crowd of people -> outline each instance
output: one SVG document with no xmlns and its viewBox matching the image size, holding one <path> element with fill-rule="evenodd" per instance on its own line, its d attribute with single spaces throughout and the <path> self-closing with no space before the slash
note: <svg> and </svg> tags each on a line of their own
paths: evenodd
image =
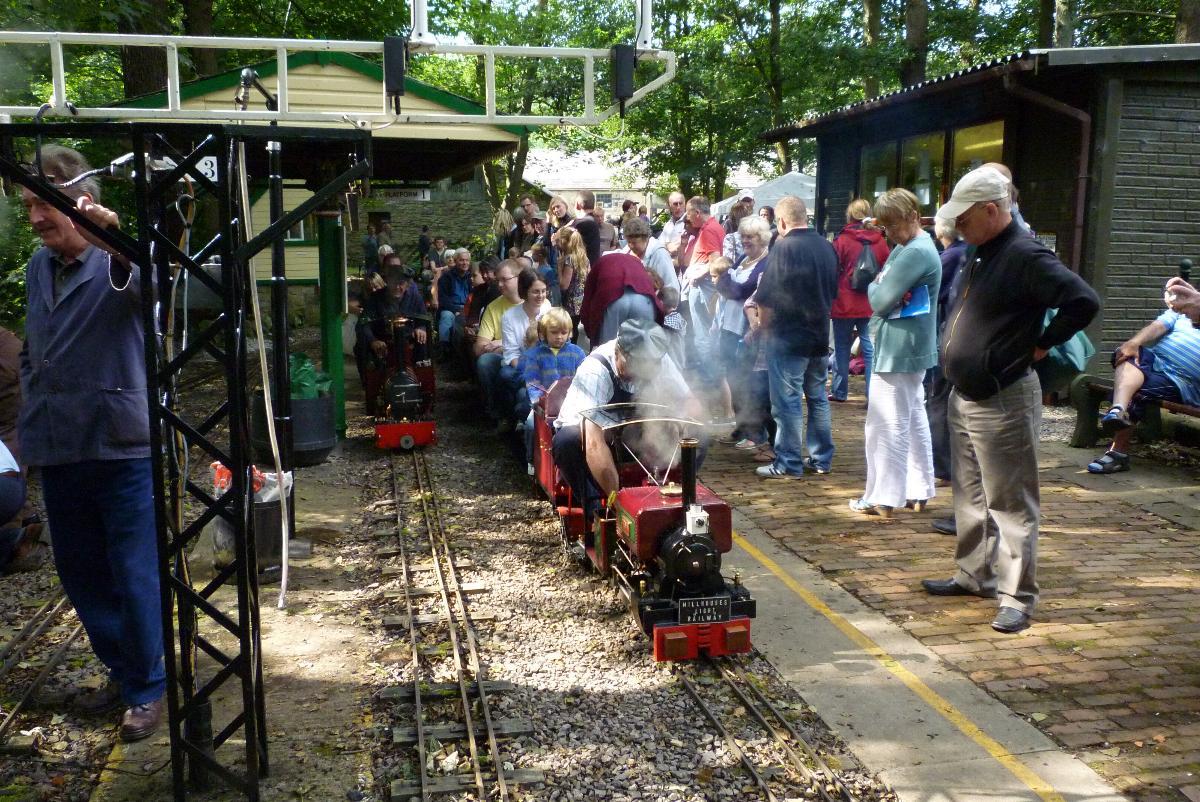
<svg viewBox="0 0 1200 802">
<path fill-rule="evenodd" d="M 998 600 L 992 627 L 1008 634 L 1028 627 L 1039 597 L 1036 568 L 1040 512 L 1037 453 L 1042 392 L 1033 366 L 1085 328 L 1100 309 L 1097 294 L 1034 237 L 1021 217 L 1011 174 L 1003 164 L 987 164 L 963 175 L 927 232 L 919 199 L 902 187 L 848 203 L 845 226 L 831 242 L 809 226 L 805 202 L 793 196 L 755 210 L 753 198 L 742 199 L 724 222 L 715 219 L 708 198 L 670 194 L 667 219 L 656 233 L 644 210 L 627 201 L 619 218 L 608 220 L 590 192 L 551 198 L 544 214 L 530 195 L 521 199 L 520 219 L 497 215 L 495 249 L 480 259 L 422 228 L 419 265 L 406 265 L 393 248 L 386 223 L 365 236 L 363 271 L 368 290 L 357 330 L 359 369 L 385 357 L 391 342 L 377 324 L 400 317 L 427 321 L 410 332 L 414 360 L 462 359 L 479 381 L 482 405 L 502 435 L 523 428 L 527 462 L 532 462 L 532 410 L 566 377 L 552 440 L 556 462 L 589 512 L 617 486 L 617 469 L 587 409 L 631 400 L 665 404 L 674 414 L 716 426 L 725 444 L 752 457 L 763 480 L 793 480 L 836 470 L 831 404 L 846 403 L 854 350 L 865 374 L 865 488 L 849 509 L 882 518 L 905 506 L 921 510 L 941 487 L 952 487 L 954 516 L 939 526 L 956 537 L 954 576 L 921 583 L 932 595 L 971 595 Z M 25 498 L 24 469 L 38 467 L 57 574 L 112 681 L 75 701 L 90 713 L 122 708 L 121 738 L 143 739 L 161 725 L 165 681 L 139 269 L 93 233 L 26 188 L 22 195 L 31 226 L 43 242 L 27 266 L 28 312 L 24 343 L 0 329 L 0 523 L 0 569 L 19 570 L 37 563 L 42 526 Z M 1129 432 L 1149 401 L 1200 402 L 1200 290 L 1175 278 L 1165 288 L 1166 311 L 1116 350 L 1114 402 L 1102 419 L 1114 442 L 1088 469 L 1102 474 L 1128 469 Z M 99 204 L 100 188 L 78 152 L 50 144 L 41 149 L 41 166 L 98 229 L 119 225 L 117 214 Z"/>
<path fill-rule="evenodd" d="M 600 404 L 652 398 L 712 426 L 725 444 L 748 455 L 763 480 L 789 480 L 836 469 L 831 405 L 848 401 L 851 370 L 864 373 L 866 470 L 863 493 L 848 501 L 851 511 L 886 518 L 905 507 L 922 510 L 940 488 L 953 487 L 954 516 L 937 524 L 957 538 L 955 577 L 924 582 L 928 593 L 999 597 L 995 629 L 1012 633 L 1027 628 L 1038 594 L 1035 572 L 1038 508 L 1036 449 L 1041 398 L 1034 362 L 1086 326 L 1099 309 L 1097 295 L 1031 235 L 1016 206 L 1017 194 L 1005 165 L 990 164 L 966 173 L 928 231 L 917 196 L 900 187 L 848 203 L 845 226 L 830 241 L 809 226 L 806 204 L 796 196 L 756 209 L 752 196 L 740 200 L 722 222 L 707 198 L 672 193 L 658 233 L 643 210 L 627 201 L 619 218 L 608 219 L 590 192 L 550 197 L 546 212 L 527 194 L 513 213 L 502 211 L 494 219 L 495 248 L 477 263 L 434 238 L 424 264 L 437 275 L 429 300 L 437 315 L 440 353 L 464 355 L 479 382 L 483 407 L 500 434 L 523 429 L 532 473 L 532 409 L 558 379 L 573 377 L 555 424 L 555 460 L 589 509 L 615 487 L 616 474 L 602 439 L 581 411 Z M 1121 393 L 1106 420 L 1126 414 Z M 1058 312 L 1044 325 L 1046 310 Z"/>
</svg>

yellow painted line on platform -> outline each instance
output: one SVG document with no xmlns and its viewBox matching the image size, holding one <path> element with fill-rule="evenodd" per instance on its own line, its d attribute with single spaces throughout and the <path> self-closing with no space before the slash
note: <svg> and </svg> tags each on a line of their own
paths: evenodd
<svg viewBox="0 0 1200 802">
<path fill-rule="evenodd" d="M 993 758 L 1046 802 L 1065 802 L 1064 797 L 1036 773 L 1014 756 L 1000 743 L 980 729 L 969 717 L 937 693 L 869 637 L 822 601 L 817 595 L 803 586 L 772 559 L 736 532 L 732 534 L 735 543 L 753 557 L 810 607 L 823 616 L 856 645 L 879 662 L 888 671 L 956 728 L 982 748 Z"/>
</svg>

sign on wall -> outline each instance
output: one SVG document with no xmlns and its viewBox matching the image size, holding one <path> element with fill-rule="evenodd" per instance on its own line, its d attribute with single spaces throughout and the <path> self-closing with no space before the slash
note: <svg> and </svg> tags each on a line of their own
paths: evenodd
<svg viewBox="0 0 1200 802">
<path fill-rule="evenodd" d="M 373 190 L 372 194 L 375 198 L 386 202 L 399 201 L 414 201 L 427 202 L 431 200 L 431 190 L 427 188 L 389 188 L 385 189 L 377 189 Z"/>
</svg>

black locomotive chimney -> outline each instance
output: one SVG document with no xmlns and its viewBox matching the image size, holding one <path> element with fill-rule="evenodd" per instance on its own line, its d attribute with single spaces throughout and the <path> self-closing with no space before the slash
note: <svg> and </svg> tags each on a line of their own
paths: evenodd
<svg viewBox="0 0 1200 802">
<path fill-rule="evenodd" d="M 699 443 L 696 438 L 683 438 L 680 442 L 682 477 L 682 508 L 686 510 L 696 503 L 697 492 L 696 487 L 697 475 L 696 460 Z"/>
</svg>

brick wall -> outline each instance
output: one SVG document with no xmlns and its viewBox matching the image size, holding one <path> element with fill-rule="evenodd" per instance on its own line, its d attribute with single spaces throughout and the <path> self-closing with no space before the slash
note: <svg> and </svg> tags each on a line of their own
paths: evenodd
<svg viewBox="0 0 1200 802">
<path fill-rule="evenodd" d="M 1179 259 L 1187 257 L 1200 262 L 1200 129 L 1200 86 L 1190 83 L 1150 83 L 1130 82 L 1125 85 L 1113 194 L 1109 260 L 1103 295 L 1104 304 L 1100 353 L 1110 351 L 1163 311 L 1162 287 L 1166 280 L 1177 273 Z"/>
</svg>

